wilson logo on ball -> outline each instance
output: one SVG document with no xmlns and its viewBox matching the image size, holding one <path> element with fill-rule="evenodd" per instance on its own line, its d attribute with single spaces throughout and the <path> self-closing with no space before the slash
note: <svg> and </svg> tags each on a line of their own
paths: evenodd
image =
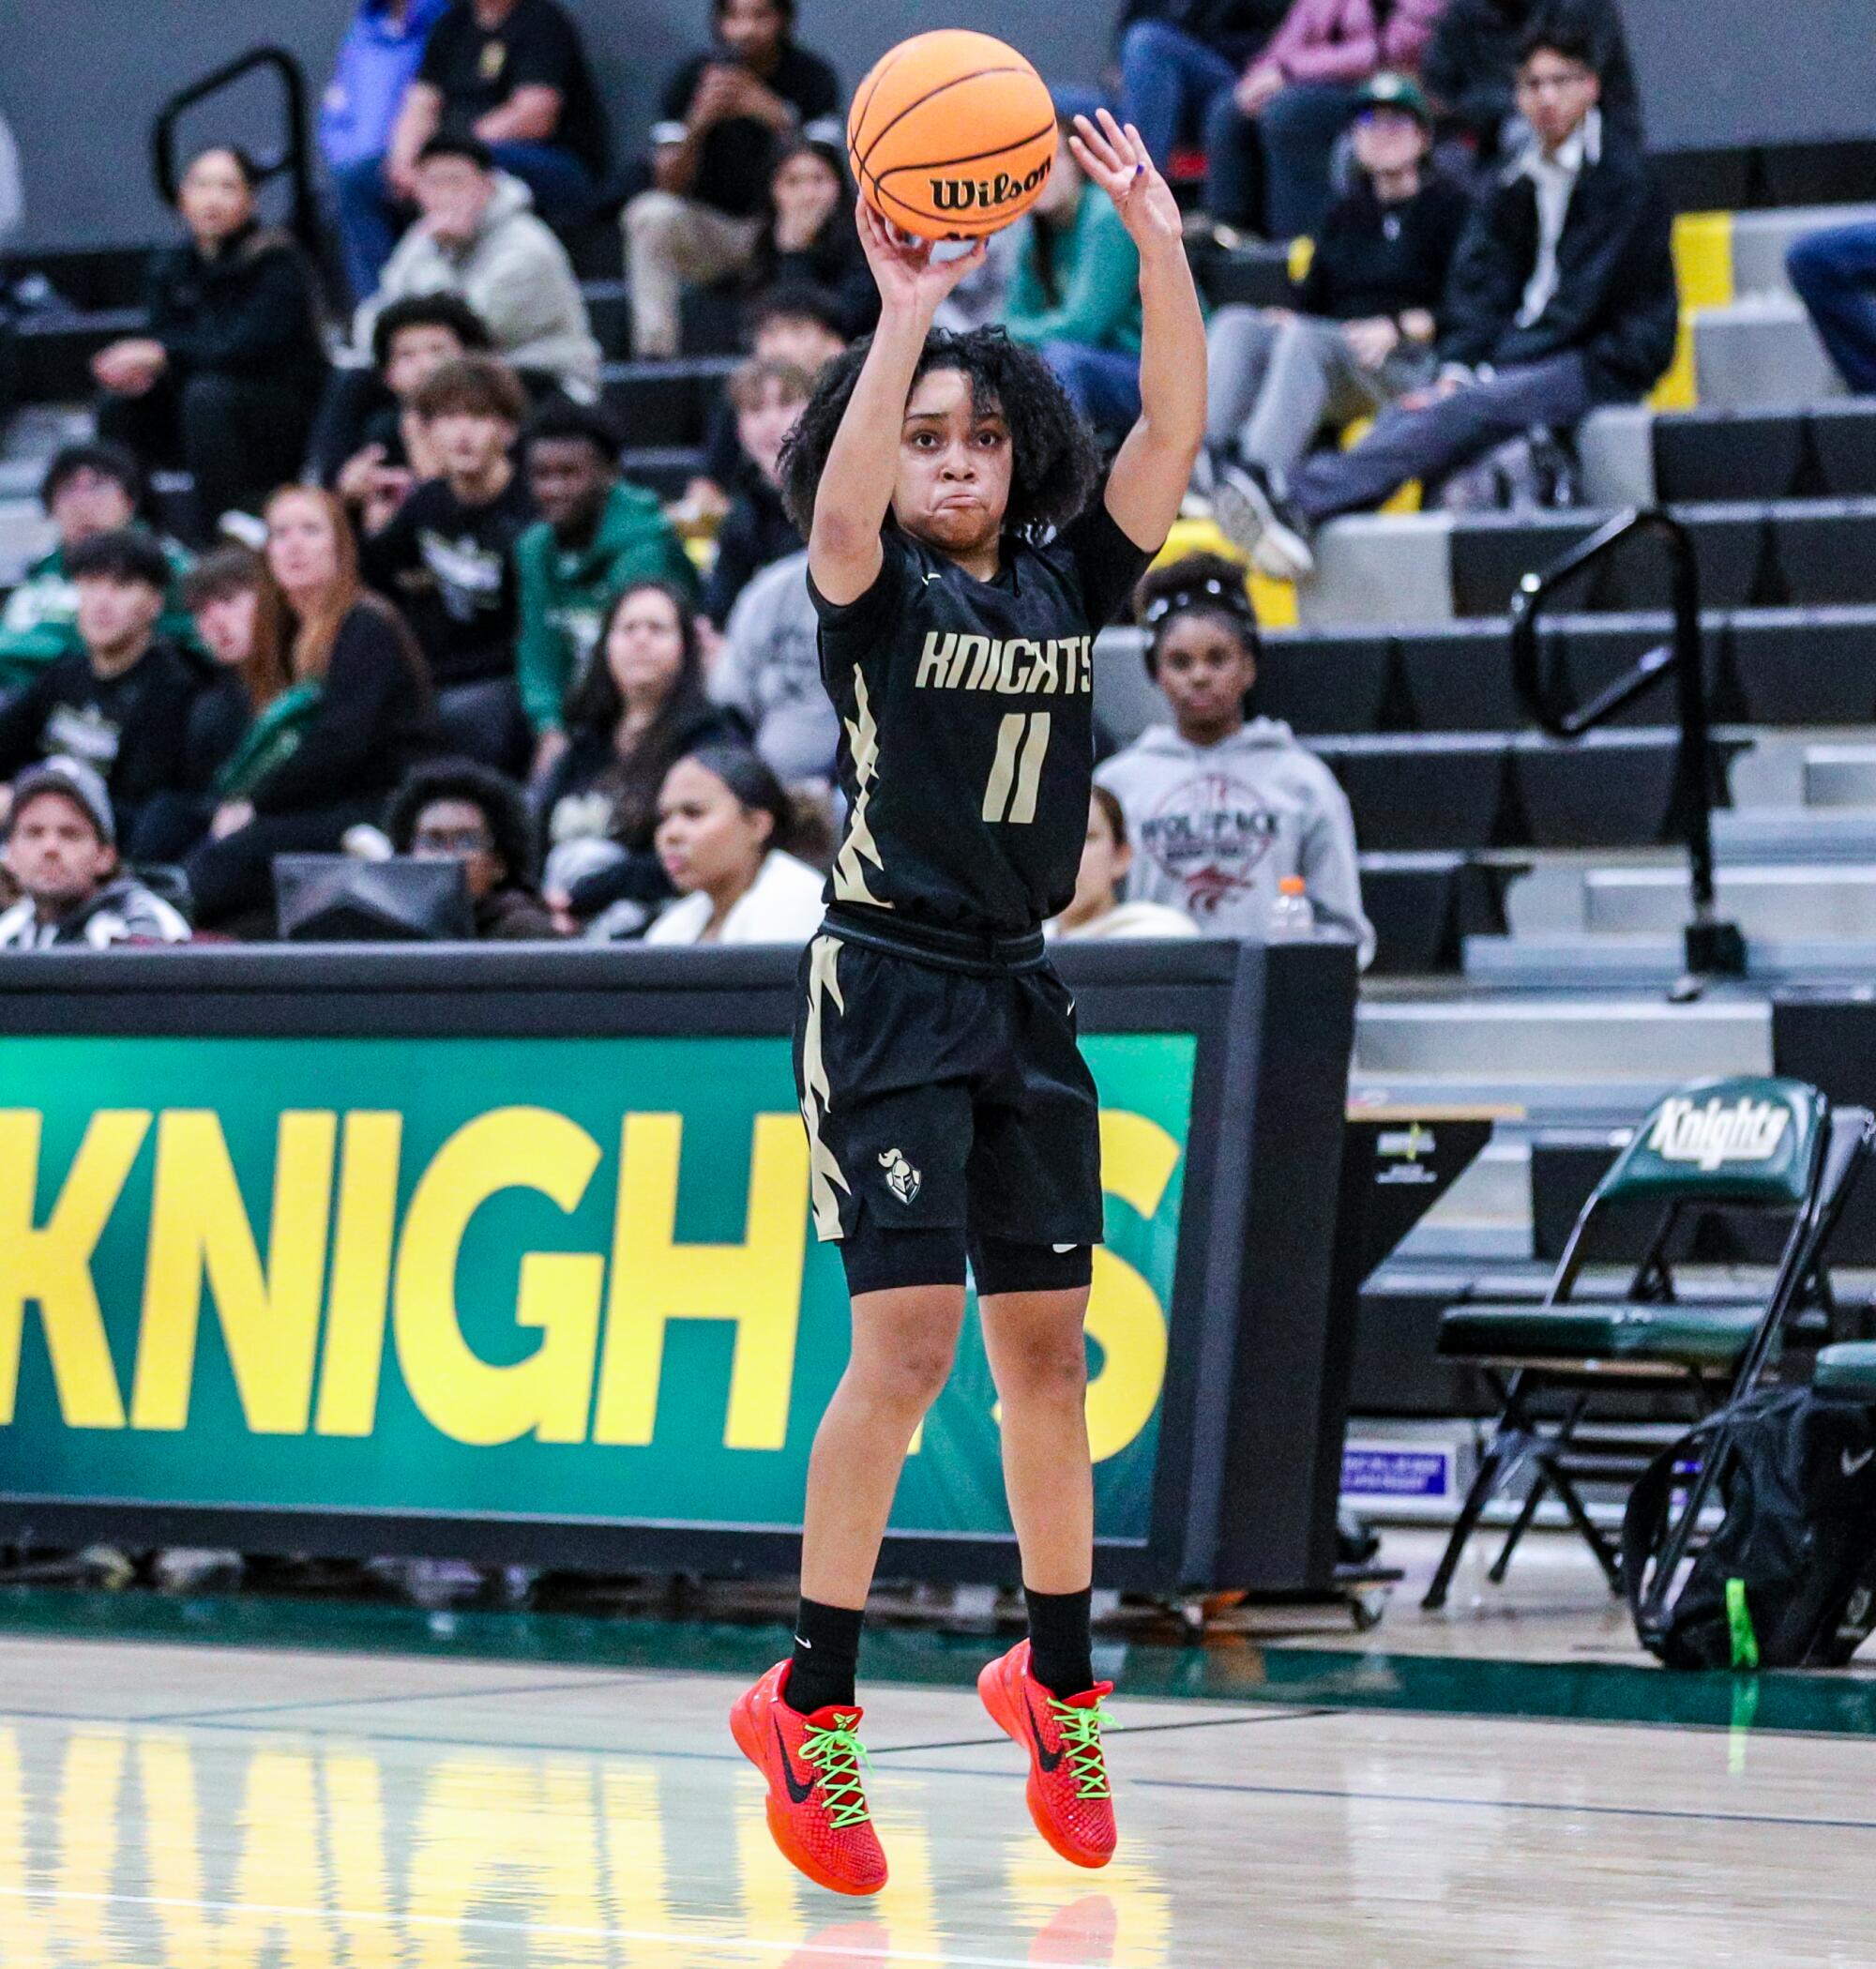
<svg viewBox="0 0 1876 1969">
<path fill-rule="evenodd" d="M 930 179 L 932 209 L 941 213 L 959 213 L 978 209 L 989 210 L 1034 193 L 1047 179 L 1053 164 L 1051 159 L 1021 179 L 1004 172 L 990 179 Z"/>
</svg>

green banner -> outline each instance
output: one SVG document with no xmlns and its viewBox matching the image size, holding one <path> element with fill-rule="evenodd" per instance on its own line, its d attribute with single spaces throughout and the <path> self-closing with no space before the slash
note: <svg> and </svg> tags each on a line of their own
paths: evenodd
<svg viewBox="0 0 1876 1969">
<path fill-rule="evenodd" d="M 784 1527 L 798 1523 L 809 1445 L 847 1354 L 847 1304 L 838 1251 L 809 1235 L 809 1157 L 783 1038 L 8 1038 L 0 1049 L 0 1489 L 53 1498 Z M 1095 1035 L 1084 1045 L 1101 1092 L 1108 1247 L 1098 1251 L 1088 1325 L 1098 1535 L 1141 1540 L 1148 1529 L 1196 1049 L 1190 1035 Z M 974 1317 L 954 1374 L 910 1458 L 892 1522 L 899 1532 L 1006 1534 L 992 1387 Z"/>
</svg>

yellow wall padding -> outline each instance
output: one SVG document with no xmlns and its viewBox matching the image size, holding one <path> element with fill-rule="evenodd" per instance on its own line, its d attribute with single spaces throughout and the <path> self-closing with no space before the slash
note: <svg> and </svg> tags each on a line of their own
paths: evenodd
<svg viewBox="0 0 1876 1969">
<path fill-rule="evenodd" d="M 1680 330 L 1673 362 L 1648 400 L 1652 408 L 1663 410 L 1692 408 L 1698 401 L 1698 382 L 1694 356 L 1694 322 L 1699 310 L 1730 306 L 1735 295 L 1732 245 L 1733 215 L 1724 211 L 1680 215 L 1673 223 L 1673 250 L 1680 297 Z"/>
<path fill-rule="evenodd" d="M 1213 553 L 1243 565 L 1248 561 L 1245 554 L 1210 519 L 1183 519 L 1176 521 L 1154 566 L 1158 566 L 1194 553 Z M 1264 629 L 1294 628 L 1298 620 L 1294 588 L 1292 583 L 1274 581 L 1254 570 L 1248 570 L 1248 587 L 1260 626 Z"/>
</svg>

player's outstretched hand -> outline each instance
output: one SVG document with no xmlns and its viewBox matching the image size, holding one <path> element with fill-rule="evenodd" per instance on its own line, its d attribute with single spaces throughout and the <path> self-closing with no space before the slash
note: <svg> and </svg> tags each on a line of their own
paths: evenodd
<svg viewBox="0 0 1876 1969">
<path fill-rule="evenodd" d="M 987 248 L 981 239 L 966 253 L 940 263 L 932 258 L 932 242 L 896 232 L 863 198 L 857 202 L 856 220 L 861 242 L 886 311 L 903 310 L 916 313 L 928 322 L 939 305 L 962 280 L 983 264 Z"/>
<path fill-rule="evenodd" d="M 1098 125 L 1079 114 L 1068 140 L 1070 150 L 1082 171 L 1109 194 L 1138 249 L 1183 241 L 1182 219 L 1172 194 L 1134 125 L 1121 126 L 1104 107 L 1097 112 Z"/>
</svg>

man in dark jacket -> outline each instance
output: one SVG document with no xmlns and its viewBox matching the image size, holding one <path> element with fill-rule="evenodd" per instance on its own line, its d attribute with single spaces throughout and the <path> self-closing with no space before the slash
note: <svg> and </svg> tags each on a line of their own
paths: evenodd
<svg viewBox="0 0 1876 1969">
<path fill-rule="evenodd" d="M 386 831 L 398 854 L 431 860 L 456 860 L 462 865 L 479 939 L 505 941 L 552 939 L 560 934 L 534 886 L 533 827 L 524 795 L 513 780 L 472 760 L 446 760 L 416 768 L 401 784 L 386 811 Z"/>
<path fill-rule="evenodd" d="M 1449 0 L 1427 50 L 1420 82 L 1442 113 L 1443 120 L 1483 164 L 1516 151 L 1528 133 L 1517 101 L 1516 81 L 1520 45 L 1539 20 L 1557 28 L 1587 34 L 1593 45 L 1593 64 L 1601 81 L 1600 109 L 1605 128 L 1629 146 L 1642 146 L 1641 98 L 1615 0 Z"/>
<path fill-rule="evenodd" d="M 1671 244 L 1671 215 L 1641 156 L 1606 128 L 1598 111 L 1595 41 L 1578 29 L 1542 24 L 1526 38 L 1518 75 L 1518 99 L 1533 138 L 1476 209 L 1460 244 L 1444 303 L 1438 382 L 1384 414 L 1353 451 L 1311 458 L 1286 487 L 1254 472 L 1239 475 L 1217 498 L 1218 521 L 1274 577 L 1297 579 L 1314 572 L 1310 529 L 1331 515 L 1376 507 L 1409 479 L 1434 480 L 1535 427 L 1567 432 L 1597 404 L 1638 401 L 1672 361 L 1678 326 L 1678 299 Z"/>
<path fill-rule="evenodd" d="M 84 648 L 49 664 L 28 687 L 0 703 L 0 779 L 9 780 L 30 764 L 57 755 L 77 759 L 105 780 L 122 837 L 133 841 L 144 808 L 158 795 L 186 785 L 189 718 L 201 679 L 193 665 L 154 635 L 171 581 L 171 568 L 157 542 L 139 529 L 125 528 L 85 540 L 68 553 L 65 568 L 78 593 L 77 629 Z"/>
<path fill-rule="evenodd" d="M 1289 0 L 1126 0 L 1118 25 L 1123 119 L 1136 125 L 1155 159 L 1163 166 L 1176 144 L 1202 140 L 1210 109 L 1228 94 L 1286 14 Z"/>
</svg>

